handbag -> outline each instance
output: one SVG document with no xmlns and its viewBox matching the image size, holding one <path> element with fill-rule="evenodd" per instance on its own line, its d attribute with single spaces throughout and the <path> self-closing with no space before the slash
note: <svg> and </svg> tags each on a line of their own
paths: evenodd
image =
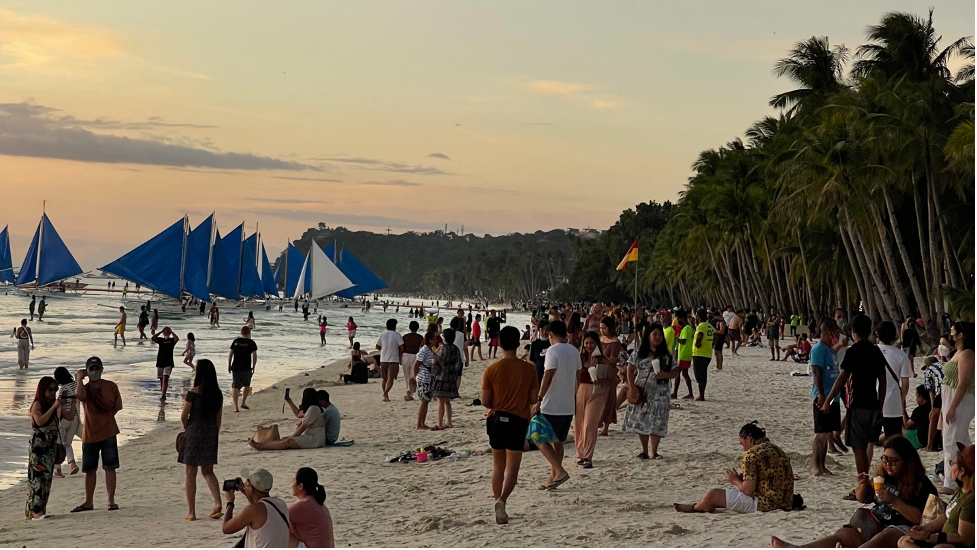
<svg viewBox="0 0 977 550">
<path fill-rule="evenodd" d="M 876 535 L 884 529 L 883 525 L 874 515 L 870 509 L 866 508 L 858 508 L 849 521 L 849 525 L 858 531 L 866 541 L 870 540 Z"/>
<path fill-rule="evenodd" d="M 252 439 L 256 442 L 261 443 L 281 439 L 279 435 L 279 429 L 277 424 L 274 424 L 268 427 L 257 425 L 254 426 L 254 435 Z"/>
<path fill-rule="evenodd" d="M 175 446 L 177 453 L 182 452 L 182 448 L 183 442 L 186 432 L 182 431 L 177 434 L 175 441 Z"/>
<path fill-rule="evenodd" d="M 552 426 L 542 414 L 537 414 L 532 417 L 530 421 L 526 438 L 537 444 L 551 443 L 556 440 L 556 436 L 555 431 Z"/>
<path fill-rule="evenodd" d="M 646 397 L 644 390 L 644 387 L 653 372 L 653 369 L 649 369 L 644 381 L 639 385 L 629 385 L 627 392 L 627 400 L 630 405 L 639 405 L 645 403 Z"/>
<path fill-rule="evenodd" d="M 66 459 L 66 450 L 61 439 L 60 428 L 56 431 L 58 431 L 58 440 L 59 444 L 56 451 L 55 460 L 55 465 L 60 465 L 64 463 Z"/>
</svg>

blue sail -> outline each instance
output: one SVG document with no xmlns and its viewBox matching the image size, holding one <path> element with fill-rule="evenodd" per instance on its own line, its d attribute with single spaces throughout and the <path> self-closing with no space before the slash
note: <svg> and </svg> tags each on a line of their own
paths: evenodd
<svg viewBox="0 0 977 550">
<path fill-rule="evenodd" d="M 151 239 L 115 261 L 100 269 L 124 279 L 172 297 L 180 298 L 180 275 L 185 233 L 185 218 L 181 219 Z"/>
<path fill-rule="evenodd" d="M 15 284 L 22 285 L 35 281 L 37 286 L 42 286 L 84 273 L 60 237 L 47 215 L 43 214 Z M 38 254 L 41 255 L 38 263 Z"/>
<path fill-rule="evenodd" d="M 261 274 L 262 286 L 265 294 L 268 295 L 278 297 L 277 278 L 271 269 L 266 251 L 263 243 L 262 242 L 260 255 L 261 261 Z"/>
<path fill-rule="evenodd" d="M 187 240 L 187 250 L 184 274 L 184 291 L 194 297 L 210 303 L 210 296 L 207 281 L 211 237 L 213 228 L 213 214 L 189 233 Z"/>
<path fill-rule="evenodd" d="M 354 287 L 334 293 L 340 298 L 353 299 L 356 295 L 369 293 L 387 288 L 388 286 L 347 249 L 342 250 L 337 260 L 336 255 L 335 242 L 325 249 L 326 256 L 330 258 L 348 279 L 354 283 Z"/>
<path fill-rule="evenodd" d="M 9 240 L 9 231 L 7 225 L 0 233 L 0 283 L 14 283 L 12 258 Z"/>
<path fill-rule="evenodd" d="M 37 258 L 37 254 L 41 228 L 40 221 L 38 227 L 34 235 L 15 282 L 16 286 L 26 285 L 36 279 Z"/>
<path fill-rule="evenodd" d="M 288 242 L 286 254 L 279 263 L 279 269 L 284 264 L 285 275 L 284 276 L 287 280 L 281 281 L 285 289 L 285 296 L 288 297 L 294 296 L 299 277 L 300 277 L 302 266 L 305 260 L 305 256 L 292 244 Z"/>
<path fill-rule="evenodd" d="M 224 245 L 220 235 L 219 230 L 217 230 L 212 253 L 212 262 L 209 289 L 212 294 L 226 298 L 236 300 L 240 298 L 237 285 L 238 275 L 232 269 L 226 255 Z"/>
<path fill-rule="evenodd" d="M 257 232 L 246 239 L 244 243 L 242 258 L 241 285 L 241 295 L 252 297 L 264 297 L 264 292 L 260 276 L 258 272 L 257 259 L 257 247 L 258 243 Z"/>
<path fill-rule="evenodd" d="M 241 262 L 244 230 L 242 223 L 225 236 L 222 240 L 225 255 L 232 273 L 234 285 L 239 296 L 245 295 L 241 283 Z"/>
</svg>

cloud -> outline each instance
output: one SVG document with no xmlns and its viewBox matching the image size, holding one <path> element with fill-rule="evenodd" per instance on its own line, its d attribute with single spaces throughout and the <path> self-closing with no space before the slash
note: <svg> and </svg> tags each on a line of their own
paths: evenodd
<svg viewBox="0 0 977 550">
<path fill-rule="evenodd" d="M 593 109 L 606 110 L 616 108 L 616 102 L 606 97 L 597 97 L 598 87 L 592 84 L 557 81 L 553 80 L 532 80 L 523 84 L 523 88 L 530 93 L 547 96 L 552 95 L 561 96 L 574 103 L 584 104 Z"/>
<path fill-rule="evenodd" d="M 425 158 L 436 158 L 449 161 L 451 160 L 448 156 L 442 153 L 435 152 L 435 153 L 428 154 Z"/>
<path fill-rule="evenodd" d="M 115 135 L 94 133 L 82 124 L 67 122 L 75 119 L 56 114 L 60 110 L 25 102 L 21 103 L 0 103 L 0 154 L 15 156 L 62 159 L 84 162 L 117 163 L 236 170 L 258 170 L 323 171 L 317 166 L 247 153 L 219 152 L 182 144 L 164 142 L 157 138 L 133 138 Z M 159 119 L 149 119 L 140 124 L 160 124 Z M 81 121 L 91 123 L 96 121 Z"/>
<path fill-rule="evenodd" d="M 303 205 L 323 205 L 332 204 L 332 201 L 311 200 L 299 199 L 268 198 L 260 197 L 243 197 L 242 200 L 253 202 L 280 204 Z"/>
<path fill-rule="evenodd" d="M 415 165 L 369 158 L 357 157 L 333 156 L 326 156 L 324 157 L 314 157 L 314 160 L 356 165 L 364 169 L 381 171 L 422 175 L 454 175 L 449 172 L 446 172 L 434 167 Z"/>
<path fill-rule="evenodd" d="M 378 181 L 370 181 L 358 182 L 363 185 L 384 186 L 392 186 L 415 187 L 423 184 L 397 179 L 399 180 L 384 181 L 386 182 Z"/>
<path fill-rule="evenodd" d="M 344 183 L 344 180 L 332 178 L 301 177 L 293 176 L 276 176 L 272 179 L 286 180 L 293 181 L 312 181 L 316 182 L 339 183 Z"/>
</svg>

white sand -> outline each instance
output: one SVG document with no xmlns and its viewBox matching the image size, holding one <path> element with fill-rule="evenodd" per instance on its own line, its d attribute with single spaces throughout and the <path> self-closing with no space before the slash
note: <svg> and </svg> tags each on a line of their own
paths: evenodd
<svg viewBox="0 0 977 550">
<path fill-rule="evenodd" d="M 465 373 L 451 431 L 419 432 L 413 430 L 418 402 L 403 402 L 403 381 L 399 379 L 390 403 L 381 403 L 378 379 L 367 385 L 327 387 L 343 417 L 342 437 L 356 439 L 354 447 L 266 452 L 251 451 L 245 442 L 254 424 L 280 423 L 283 435 L 291 433 L 295 421 L 282 414 L 282 392 L 287 385 L 299 396 L 301 386 L 331 386 L 341 368 L 336 364 L 281 383 L 249 401 L 252 411 L 236 414 L 225 408 L 217 478 L 233 477 L 244 466 L 268 468 L 276 477 L 273 493 L 291 502 L 289 483 L 297 468 L 308 465 L 319 470 L 340 546 L 490 546 L 678 546 L 717 547 L 768 546 L 771 534 L 799 543 L 828 534 L 846 522 L 857 504 L 841 500 L 853 484 L 854 464 L 851 454 L 828 460 L 835 477 L 814 478 L 809 474 L 812 433 L 810 379 L 787 376 L 802 365 L 767 362 L 767 350 L 743 349 L 739 358 L 727 357 L 724 372 L 710 371 L 707 403 L 680 401 L 685 410 L 672 411 L 669 432 L 660 449 L 665 461 L 640 461 L 638 437 L 614 426 L 609 437 L 599 438 L 591 471 L 576 467 L 571 442 L 565 465 L 573 477 L 557 491 L 537 491 L 547 472 L 546 462 L 538 452 L 525 454 L 519 483 L 509 502 L 510 525 L 495 526 L 490 486 L 491 456 L 481 455 L 455 462 L 389 464 L 386 459 L 407 449 L 444 441 L 448 449 L 487 448 L 482 408 L 463 406 L 477 396 L 484 363 L 475 364 Z M 95 493 L 95 511 L 72 515 L 67 512 L 83 501 L 83 475 L 54 481 L 47 522 L 24 521 L 25 484 L 0 492 L 0 546 L 231 546 L 240 535 L 222 536 L 218 521 L 205 519 L 187 523 L 183 466 L 177 463 L 173 440 L 180 427 L 178 407 L 172 406 L 165 424 L 149 435 L 122 446 L 117 498 L 122 510 L 108 513 L 102 476 Z M 710 487 L 725 487 L 723 469 L 738 468 L 742 452 L 736 439 L 740 425 L 755 419 L 761 421 L 772 441 L 790 453 L 800 480 L 794 484 L 807 503 L 806 511 L 742 515 L 727 513 L 683 515 L 672 511 L 672 502 L 694 502 Z M 198 476 L 197 513 L 205 518 L 212 504 L 204 482 Z M 943 455 L 923 454 L 923 461 L 929 470 Z M 433 426 L 436 407 L 432 406 L 428 423 Z"/>
</svg>

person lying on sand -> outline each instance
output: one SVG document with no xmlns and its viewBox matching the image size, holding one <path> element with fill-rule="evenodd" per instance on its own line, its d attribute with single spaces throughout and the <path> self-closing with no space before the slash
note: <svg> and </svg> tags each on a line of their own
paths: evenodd
<svg viewBox="0 0 977 550">
<path fill-rule="evenodd" d="M 726 508 L 739 513 L 767 512 L 779 509 L 789 511 L 793 508 L 793 490 L 794 478 L 790 460 L 786 453 L 767 439 L 764 429 L 754 421 L 743 426 L 739 433 L 739 442 L 746 454 L 742 458 L 742 475 L 733 470 L 726 470 L 726 479 L 736 488 L 728 489 L 711 489 L 695 504 L 674 504 L 674 510 L 685 513 L 695 513 L 712 512 L 719 508 Z"/>
</svg>

